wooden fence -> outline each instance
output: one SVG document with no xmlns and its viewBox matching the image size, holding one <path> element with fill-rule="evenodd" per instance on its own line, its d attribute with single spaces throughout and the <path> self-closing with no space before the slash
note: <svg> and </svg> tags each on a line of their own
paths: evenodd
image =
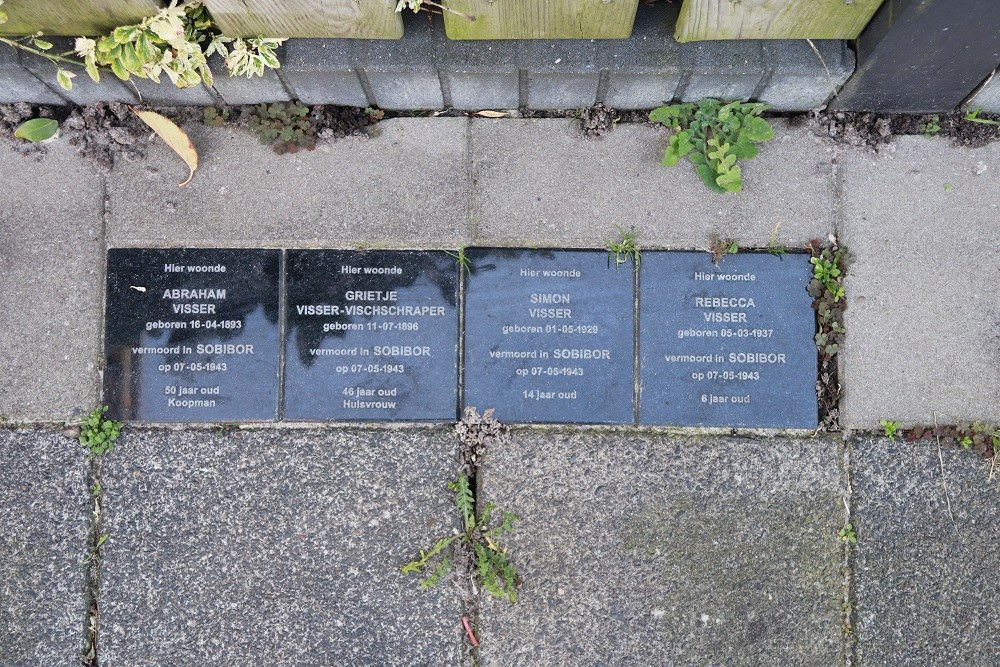
<svg viewBox="0 0 1000 667">
<path fill-rule="evenodd" d="M 675 34 L 678 41 L 734 39 L 855 39 L 884 0 L 684 0 Z M 639 0 L 441 0 L 451 11 L 444 12 L 447 37 L 458 40 L 525 39 L 621 39 L 629 37 Z M 221 30 L 230 36 L 319 37 L 336 38 L 399 39 L 404 32 L 400 15 L 395 10 L 397 0 L 204 0 Z M 157 0 L 6 0 L 4 7 L 11 20 L 0 28 L 0 34 L 23 35 L 41 31 L 49 35 L 102 34 L 119 25 L 133 23 L 157 11 L 163 4 Z"/>
</svg>

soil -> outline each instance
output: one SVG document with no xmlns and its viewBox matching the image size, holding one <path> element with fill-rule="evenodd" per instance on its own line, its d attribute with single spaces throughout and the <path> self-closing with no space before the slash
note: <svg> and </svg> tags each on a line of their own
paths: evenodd
<svg viewBox="0 0 1000 667">
<path fill-rule="evenodd" d="M 10 105 L 0 105 L 0 140 L 20 154 L 42 156 L 48 151 L 45 143 L 33 143 L 15 138 L 14 132 L 20 123 L 33 118 L 54 118 L 60 122 L 59 136 L 63 137 L 101 173 L 108 173 L 117 159 L 136 160 L 144 157 L 154 133 L 123 103 L 98 103 L 84 107 L 59 107 L 19 103 Z M 316 128 L 316 136 L 321 140 L 332 140 L 371 133 L 374 126 L 385 114 L 378 110 L 368 112 L 364 109 L 318 105 L 311 108 L 310 119 Z M 166 107 L 152 109 L 178 123 L 202 122 L 205 110 L 200 107 Z M 229 108 L 230 124 L 244 126 L 240 107 Z"/>
<path fill-rule="evenodd" d="M 1000 126 L 966 120 L 964 113 L 913 115 L 884 115 L 867 112 L 822 112 L 818 117 L 821 134 L 852 146 L 871 148 L 877 150 L 888 145 L 894 135 L 923 135 L 950 138 L 957 146 L 980 147 L 1000 139 Z M 993 114 L 979 114 L 982 119 L 1000 120 L 1000 116 Z M 934 126 L 940 127 L 935 131 Z"/>
<path fill-rule="evenodd" d="M 14 137 L 14 131 L 21 122 L 35 117 L 54 118 L 60 122 L 59 136 L 65 137 L 81 156 L 85 157 L 102 173 L 109 172 L 116 157 L 120 156 L 126 159 L 138 159 L 144 156 L 151 132 L 129 109 L 127 105 L 116 103 L 99 103 L 85 107 L 54 107 L 20 103 L 11 105 L 0 105 L 0 138 L 20 154 L 44 155 L 47 151 L 45 143 L 34 144 Z"/>
<path fill-rule="evenodd" d="M 0 140 L 21 154 L 44 155 L 47 151 L 46 144 L 35 144 L 12 137 L 19 123 L 32 118 L 54 118 L 60 122 L 60 134 L 101 172 L 108 172 L 116 159 L 134 160 L 143 158 L 153 134 L 123 103 L 99 103 L 85 107 L 58 107 L 19 103 L 0 106 Z M 823 112 L 819 114 L 792 114 L 785 116 L 792 125 L 813 125 L 819 134 L 851 146 L 881 149 L 890 145 L 893 137 L 901 135 L 921 135 L 945 137 L 962 146 L 979 147 L 1000 139 L 1000 126 L 966 120 L 964 113 L 913 115 L 885 115 L 867 112 Z M 369 109 L 317 105 L 310 108 L 309 120 L 314 124 L 316 139 L 329 141 L 351 136 L 373 136 L 378 134 L 377 124 L 381 119 L 409 115 Z M 579 118 L 583 136 L 598 137 L 622 123 L 648 123 L 648 110 L 618 110 L 599 104 L 585 109 L 542 111 L 518 110 L 515 115 L 521 118 Z M 204 109 L 200 107 L 173 107 L 154 109 L 179 123 L 203 121 Z M 252 107 L 217 107 L 220 113 L 227 111 L 225 124 L 246 127 L 244 110 Z M 442 116 L 464 116 L 468 113 L 450 110 L 433 114 Z M 1000 120 L 1000 114 L 983 114 L 979 117 L 990 120 Z"/>
</svg>

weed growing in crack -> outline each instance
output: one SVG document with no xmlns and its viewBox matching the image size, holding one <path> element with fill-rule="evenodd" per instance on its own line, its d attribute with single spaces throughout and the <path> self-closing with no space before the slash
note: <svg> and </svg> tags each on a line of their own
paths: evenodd
<svg viewBox="0 0 1000 667">
<path fill-rule="evenodd" d="M 498 598 L 516 602 L 521 580 L 508 551 L 500 542 L 501 537 L 511 532 L 518 517 L 497 507 L 495 503 L 489 501 L 478 513 L 474 490 L 476 477 L 488 447 L 506 441 L 510 429 L 493 418 L 493 409 L 488 409 L 480 416 L 474 407 L 468 407 L 462 420 L 454 427 L 460 439 L 460 460 L 458 477 L 447 485 L 454 494 L 455 505 L 461 518 L 462 528 L 451 535 L 439 538 L 429 550 L 421 550 L 420 556 L 402 567 L 403 572 L 423 576 L 420 582 L 421 588 L 433 588 L 457 571 L 460 587 L 466 582 L 472 583 L 472 590 L 466 592 L 471 610 L 478 591 L 483 590 Z M 474 635 L 469 631 L 470 640 L 475 644 Z"/>
<path fill-rule="evenodd" d="M 843 316 L 847 305 L 843 283 L 851 258 L 848 249 L 838 245 L 835 237 L 831 235 L 827 246 L 823 247 L 819 241 L 813 240 L 807 248 L 811 255 L 810 261 L 813 267 L 813 277 L 808 286 L 808 292 L 814 298 L 813 307 L 817 315 L 818 331 L 815 336 L 820 362 L 820 374 L 817 383 L 817 394 L 823 417 L 823 425 L 829 430 L 839 430 L 839 400 L 841 391 L 838 376 L 836 358 L 846 335 Z"/>
<path fill-rule="evenodd" d="M 245 108 L 243 112 L 243 118 L 250 129 L 259 135 L 260 142 L 265 145 L 270 145 L 277 154 L 294 153 L 301 149 L 314 150 L 316 146 L 316 128 L 309 115 L 310 111 L 309 107 L 296 100 L 282 103 L 262 104 Z"/>
<path fill-rule="evenodd" d="M 697 104 L 678 104 L 659 107 L 650 112 L 649 119 L 675 129 L 661 163 L 665 166 L 675 166 L 685 155 L 694 166 L 697 174 L 709 190 L 719 193 L 742 191 L 743 185 L 741 167 L 736 162 L 755 158 L 758 153 L 757 144 L 773 139 L 774 131 L 770 124 L 759 115 L 769 107 L 759 103 L 730 102 L 725 104 L 717 99 L 703 99 Z"/>
<path fill-rule="evenodd" d="M 402 572 L 426 575 L 420 582 L 421 587 L 427 589 L 435 587 L 452 572 L 452 547 L 468 545 L 473 549 L 477 568 L 476 572 L 481 587 L 495 597 L 515 603 L 521 581 L 507 551 L 500 542 L 500 538 L 513 530 L 513 524 L 519 518 L 512 513 L 498 509 L 494 502 L 488 502 L 477 517 L 474 498 L 468 476 L 460 474 L 455 481 L 448 484 L 448 488 L 455 493 L 455 503 L 463 522 L 463 530 L 457 534 L 439 539 L 429 551 L 420 551 L 420 557 L 402 567 Z"/>
<path fill-rule="evenodd" d="M 926 123 L 922 124 L 922 130 L 925 138 L 930 138 L 937 134 L 941 131 L 940 118 L 938 115 L 932 115 Z"/>
<path fill-rule="evenodd" d="M 640 246 L 637 241 L 637 234 L 634 229 L 626 231 L 619 227 L 618 228 L 621 238 L 619 241 L 607 241 L 606 246 L 609 252 L 609 265 L 613 259 L 616 268 L 626 263 L 630 260 L 638 267 L 641 260 L 641 251 Z"/>
<path fill-rule="evenodd" d="M 965 422 L 954 425 L 916 426 L 899 432 L 907 442 L 930 441 L 940 441 L 942 445 L 956 446 L 976 453 L 985 458 L 994 460 L 993 468 L 1000 467 L 1000 460 L 996 459 L 1000 451 L 1000 426 L 993 425 L 979 421 L 971 423 Z"/>
<path fill-rule="evenodd" d="M 82 424 L 79 439 L 80 443 L 93 455 L 100 455 L 113 451 L 122 426 L 122 422 L 106 419 L 104 415 L 109 410 L 107 405 L 94 410 Z"/>
<path fill-rule="evenodd" d="M 781 222 L 777 222 L 773 231 L 767 247 L 769 253 L 779 257 L 787 253 L 787 246 L 777 244 L 777 238 L 779 230 L 780 230 Z"/>
<path fill-rule="evenodd" d="M 975 108 L 975 109 L 967 111 L 964 117 L 965 120 L 970 122 L 988 125 L 1000 126 L 1000 121 L 981 117 L 979 116 L 984 110 L 980 107 Z"/>
<path fill-rule="evenodd" d="M 729 238 L 723 239 L 713 234 L 710 239 L 709 250 L 712 255 L 713 265 L 714 263 L 717 267 L 727 254 L 737 254 L 740 249 L 736 240 Z"/>
<path fill-rule="evenodd" d="M 847 522 L 838 532 L 838 535 L 841 540 L 851 545 L 857 545 L 857 540 L 856 533 L 852 523 Z"/>
<path fill-rule="evenodd" d="M 456 252 L 446 251 L 446 254 L 453 258 L 461 271 L 464 270 L 467 275 L 471 275 L 471 262 L 465 251 L 465 248 L 458 248 Z"/>
<path fill-rule="evenodd" d="M 894 440 L 897 436 L 898 431 L 901 425 L 900 421 L 894 421 L 882 419 L 880 421 L 880 425 L 883 429 L 886 437 L 891 440 Z"/>
</svg>

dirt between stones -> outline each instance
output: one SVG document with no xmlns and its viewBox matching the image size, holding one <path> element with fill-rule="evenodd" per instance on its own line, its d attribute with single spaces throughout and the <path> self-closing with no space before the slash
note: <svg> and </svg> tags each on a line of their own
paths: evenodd
<svg viewBox="0 0 1000 667">
<path fill-rule="evenodd" d="M 42 156 L 48 151 L 45 143 L 35 144 L 14 137 L 14 132 L 21 123 L 32 118 L 55 118 L 60 124 L 59 134 L 101 173 L 109 173 L 116 159 L 131 161 L 144 158 L 149 144 L 155 134 L 130 109 L 128 105 L 120 103 L 98 103 L 84 107 L 47 106 L 20 103 L 0 106 L 0 139 L 20 154 Z M 316 106 L 311 108 L 309 119 L 315 125 L 317 137 L 322 140 L 334 140 L 349 136 L 367 136 L 375 129 L 371 127 L 382 117 L 380 113 L 369 114 L 362 109 L 348 107 Z M 159 107 L 153 109 L 179 124 L 202 122 L 205 110 L 201 107 Z M 243 127 L 247 123 L 236 121 L 240 116 L 238 107 L 231 110 L 232 124 Z"/>
<path fill-rule="evenodd" d="M 964 113 L 913 115 L 883 115 L 867 112 L 824 112 L 817 117 L 821 134 L 851 146 L 872 148 L 877 150 L 889 144 L 894 135 L 922 135 L 951 138 L 956 145 L 971 147 L 981 147 L 1000 138 L 1000 126 L 966 120 Z M 1000 116 L 993 114 L 980 114 L 981 119 L 1000 120 Z"/>
<path fill-rule="evenodd" d="M 18 153 L 44 155 L 47 146 L 14 138 L 13 134 L 19 123 L 32 118 L 54 118 L 60 122 L 60 134 L 102 173 L 109 172 L 117 158 L 131 161 L 143 158 L 153 134 L 129 109 L 128 105 L 117 103 L 99 103 L 85 107 L 59 107 L 20 103 L 0 106 L 0 139 Z M 823 112 L 818 114 L 791 114 L 783 116 L 794 126 L 813 126 L 818 134 L 848 145 L 878 150 L 889 146 L 893 137 L 899 135 L 925 135 L 951 138 L 958 146 L 979 147 L 1000 139 L 1000 126 L 966 120 L 964 113 L 912 115 L 884 115 L 867 112 Z M 408 116 L 412 114 L 387 113 L 356 108 L 317 105 L 310 108 L 309 120 L 314 124 L 317 139 L 329 141 L 349 136 L 373 136 L 378 134 L 377 123 L 382 117 Z M 621 111 L 600 104 L 590 108 L 558 111 L 532 111 L 523 109 L 510 115 L 521 118 L 575 118 L 580 120 L 580 133 L 588 137 L 598 137 L 622 123 L 648 123 L 648 110 Z M 203 121 L 203 107 L 168 107 L 154 109 L 178 123 Z M 228 124 L 244 126 L 238 107 L 231 107 Z M 446 111 L 432 114 L 444 116 L 469 115 L 462 112 Z M 980 114 L 983 119 L 1000 120 L 999 114 Z"/>
</svg>

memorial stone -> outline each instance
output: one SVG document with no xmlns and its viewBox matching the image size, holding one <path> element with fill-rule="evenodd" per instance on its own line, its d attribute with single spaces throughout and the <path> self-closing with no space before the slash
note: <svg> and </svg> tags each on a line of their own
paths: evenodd
<svg viewBox="0 0 1000 667">
<path fill-rule="evenodd" d="M 603 251 L 474 249 L 467 252 L 470 262 L 465 305 L 465 365 L 464 404 L 482 410 L 495 407 L 497 419 L 509 422 L 634 423 L 633 319 L 634 283 L 632 263 L 616 266 Z"/>
<path fill-rule="evenodd" d="M 285 384 L 283 417 L 290 419 L 315 420 L 403 420 L 453 421 L 457 418 L 458 298 L 458 268 L 454 259 L 442 251 L 373 251 L 301 250 L 287 252 L 287 327 L 285 347 Z"/>
<path fill-rule="evenodd" d="M 163 422 L 212 422 L 273 420 L 277 418 L 279 370 L 279 251 L 268 250 L 194 249 L 110 249 L 107 268 L 105 401 L 110 407 L 109 418 Z"/>
<path fill-rule="evenodd" d="M 645 252 L 642 257 L 639 294 L 640 350 L 640 424 L 658 425 L 781 428 L 815 428 L 817 424 L 815 318 L 807 288 L 811 273 L 808 255 L 741 254 L 726 256 L 717 267 L 706 252 Z"/>
</svg>

